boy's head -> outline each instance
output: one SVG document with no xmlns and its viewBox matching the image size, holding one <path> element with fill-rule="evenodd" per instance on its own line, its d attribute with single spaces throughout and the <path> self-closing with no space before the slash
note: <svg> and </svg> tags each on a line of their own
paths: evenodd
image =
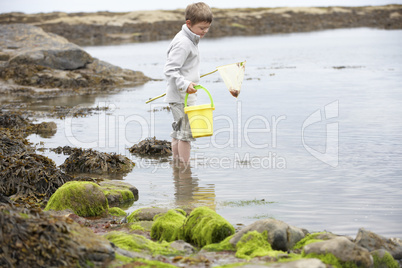
<svg viewBox="0 0 402 268">
<path fill-rule="evenodd" d="M 186 23 L 189 29 L 193 32 L 201 37 L 203 37 L 208 31 L 213 19 L 212 11 L 208 5 L 202 2 L 197 2 L 199 3 L 195 3 L 188 5 L 185 11 L 185 15 Z"/>
</svg>

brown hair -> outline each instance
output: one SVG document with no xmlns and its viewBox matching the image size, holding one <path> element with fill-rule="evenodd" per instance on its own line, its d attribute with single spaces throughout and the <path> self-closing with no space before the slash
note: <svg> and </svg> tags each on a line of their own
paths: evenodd
<svg viewBox="0 0 402 268">
<path fill-rule="evenodd" d="M 212 23 L 213 17 L 212 12 L 209 6 L 203 2 L 197 2 L 199 3 L 195 3 L 188 5 L 185 11 L 185 21 L 190 20 L 191 24 L 193 25 L 200 22 L 205 22 Z"/>
</svg>

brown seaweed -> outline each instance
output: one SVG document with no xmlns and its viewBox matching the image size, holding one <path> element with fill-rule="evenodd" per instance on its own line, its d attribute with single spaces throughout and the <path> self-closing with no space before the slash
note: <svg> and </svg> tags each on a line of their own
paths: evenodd
<svg viewBox="0 0 402 268">
<path fill-rule="evenodd" d="M 147 138 L 129 148 L 130 153 L 144 157 L 144 156 L 159 157 L 169 156 L 172 155 L 171 142 L 164 140 L 158 140 L 154 137 L 152 138 Z"/>
<path fill-rule="evenodd" d="M 105 153 L 90 149 L 75 148 L 70 150 L 70 155 L 60 167 L 63 170 L 69 173 L 77 173 L 106 174 L 122 174 L 127 173 L 131 171 L 135 165 L 132 161 L 125 156 L 113 153 Z"/>
<path fill-rule="evenodd" d="M 106 251 L 102 247 L 103 241 L 99 241 L 95 236 L 81 227 L 71 219 L 63 217 L 56 217 L 39 209 L 23 209 L 0 203 L 0 267 L 93 267 L 95 261 L 101 261 L 101 263 L 112 260 L 114 253 Z M 94 246 L 101 249 L 99 252 L 91 248 L 88 243 L 100 246 Z M 85 237 L 86 243 L 82 243 L 80 236 Z"/>
</svg>

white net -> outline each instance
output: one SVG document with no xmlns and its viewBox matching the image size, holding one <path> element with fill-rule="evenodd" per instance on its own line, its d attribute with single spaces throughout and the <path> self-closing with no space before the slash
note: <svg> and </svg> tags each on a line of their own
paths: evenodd
<svg viewBox="0 0 402 268">
<path fill-rule="evenodd" d="M 242 61 L 244 62 L 240 62 L 232 64 L 225 65 L 218 67 L 217 68 L 226 86 L 233 97 L 237 98 L 240 93 L 241 86 L 244 78 L 245 69 L 245 65 L 246 61 Z"/>
</svg>

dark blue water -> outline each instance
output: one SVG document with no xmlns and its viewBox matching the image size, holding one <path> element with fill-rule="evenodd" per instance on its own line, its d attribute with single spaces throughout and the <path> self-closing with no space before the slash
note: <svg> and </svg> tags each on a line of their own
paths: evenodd
<svg viewBox="0 0 402 268">
<path fill-rule="evenodd" d="M 197 140 L 192 147 L 191 172 L 181 172 L 165 162 L 135 158 L 126 149 L 146 137 L 155 136 L 159 139 L 169 139 L 171 116 L 167 111 L 149 112 L 167 105 L 161 100 L 145 105 L 147 98 L 163 94 L 165 81 L 153 81 L 139 87 L 126 90 L 116 94 L 69 99 L 59 99 L 52 103 L 88 106 L 109 106 L 110 110 L 88 117 L 57 120 L 58 132 L 52 138 L 44 139 L 34 135 L 29 138 L 36 143 L 44 140 L 46 148 L 67 145 L 120 153 L 128 156 L 136 162 L 136 168 L 123 179 L 139 188 L 140 198 L 128 211 L 147 206 L 173 207 L 187 205 L 209 205 L 233 224 L 249 224 L 258 219 L 272 217 L 311 231 L 325 230 L 354 236 L 360 226 L 386 236 L 402 237 L 402 122 L 402 30 L 389 31 L 363 28 L 254 37 L 239 37 L 202 40 L 200 44 L 202 73 L 213 71 L 217 66 L 247 60 L 245 79 L 238 100 L 232 97 L 217 73 L 202 78 L 200 83 L 211 91 L 216 107 L 214 114 L 214 136 Z M 163 79 L 163 68 L 168 41 L 150 43 L 84 48 L 93 56 L 123 67 L 142 71 L 150 77 Z M 65 157 L 46 152 L 60 165 Z M 200 92 L 199 103 L 207 103 L 208 99 Z"/>
</svg>

